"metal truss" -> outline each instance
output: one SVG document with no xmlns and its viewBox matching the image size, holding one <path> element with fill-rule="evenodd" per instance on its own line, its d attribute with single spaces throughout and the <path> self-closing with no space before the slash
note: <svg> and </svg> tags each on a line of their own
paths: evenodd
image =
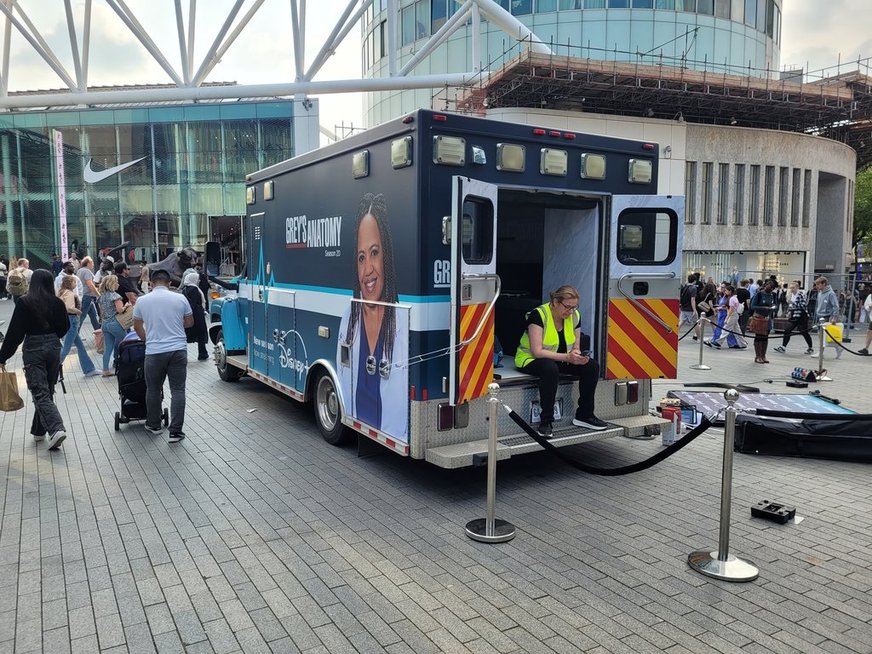
<svg viewBox="0 0 872 654">
<path fill-rule="evenodd" d="M 195 59 L 194 46 L 199 36 L 197 28 L 197 0 L 187 0 L 187 17 L 183 7 L 184 0 L 174 0 L 174 15 L 170 17 L 169 3 L 163 0 L 148 8 L 154 12 L 166 10 L 168 23 L 174 22 L 178 37 L 178 56 L 163 51 L 149 34 L 125 0 L 80 0 L 74 9 L 72 0 L 62 0 L 72 59 L 72 70 L 63 62 L 25 11 L 26 0 L 0 0 L 0 11 L 4 22 L 2 60 L 0 75 L 0 110 L 138 102 L 190 101 L 272 96 L 297 96 L 470 85 L 481 82 L 488 74 L 477 65 L 473 71 L 438 75 L 413 75 L 413 70 L 456 30 L 465 29 L 468 19 L 472 22 L 472 61 L 480 62 L 480 34 L 482 17 L 524 43 L 536 54 L 550 54 L 551 50 L 526 27 L 493 0 L 465 0 L 457 11 L 418 51 L 398 72 L 398 0 L 387 0 L 387 44 L 389 77 L 320 81 L 315 79 L 326 63 L 361 20 L 373 0 L 350 0 L 344 8 L 333 2 L 320 2 L 316 10 L 323 12 L 341 8 L 334 27 L 311 62 L 305 62 L 307 0 L 290 0 L 291 24 L 286 27 L 293 47 L 290 51 L 295 79 L 263 84 L 231 84 L 209 80 L 210 74 L 219 62 L 228 57 L 244 58 L 247 54 L 231 47 L 268 0 L 234 0 L 202 60 Z M 89 54 L 91 43 L 107 36 L 94 31 L 92 12 L 94 2 L 103 3 L 110 8 L 165 73 L 166 80 L 151 80 L 158 88 L 129 87 L 108 89 L 89 86 Z M 53 92 L 9 93 L 10 48 L 13 27 L 57 76 L 64 89 Z M 210 1 L 207 9 L 214 14 L 215 8 Z"/>
</svg>

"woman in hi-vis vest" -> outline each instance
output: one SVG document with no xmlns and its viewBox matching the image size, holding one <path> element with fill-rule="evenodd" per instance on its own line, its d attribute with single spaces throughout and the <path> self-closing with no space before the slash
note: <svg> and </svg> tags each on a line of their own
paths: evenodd
<svg viewBox="0 0 872 654">
<path fill-rule="evenodd" d="M 574 287 L 565 285 L 550 293 L 550 301 L 531 311 L 527 317 L 527 328 L 522 337 L 515 356 L 516 369 L 539 378 L 541 417 L 538 432 L 545 438 L 553 437 L 554 407 L 560 374 L 569 374 L 579 379 L 579 397 L 573 425 L 593 430 L 604 430 L 608 425 L 594 415 L 594 395 L 599 376 L 599 365 L 591 358 L 591 350 L 582 351 L 579 304 L 579 293 Z"/>
</svg>

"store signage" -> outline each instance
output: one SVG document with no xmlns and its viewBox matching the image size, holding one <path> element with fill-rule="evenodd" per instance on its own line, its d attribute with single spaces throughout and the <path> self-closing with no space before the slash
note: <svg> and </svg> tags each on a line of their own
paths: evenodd
<svg viewBox="0 0 872 654">
<path fill-rule="evenodd" d="M 84 181 L 91 184 L 95 184 L 121 172 L 126 169 L 147 158 L 142 156 L 141 158 L 99 171 L 95 171 L 92 167 L 93 159 L 90 159 L 83 170 L 83 175 Z"/>
</svg>

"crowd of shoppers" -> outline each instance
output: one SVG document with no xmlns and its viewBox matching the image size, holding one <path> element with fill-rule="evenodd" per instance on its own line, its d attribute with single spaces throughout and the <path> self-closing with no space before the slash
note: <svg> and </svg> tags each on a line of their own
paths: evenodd
<svg viewBox="0 0 872 654">
<path fill-rule="evenodd" d="M 67 429 L 54 400 L 55 385 L 62 376 L 64 359 L 75 348 L 81 372 L 85 377 L 114 377 L 113 359 L 121 342 L 134 332 L 145 342 L 145 373 L 147 418 L 146 430 L 159 434 L 163 382 L 168 378 L 171 395 L 170 443 L 184 439 L 185 387 L 188 343 L 198 343 L 198 361 L 209 360 L 207 319 L 209 285 L 205 275 L 198 268 L 186 271 L 183 288 L 171 290 L 169 275 L 162 271 L 149 272 L 145 265 L 140 275 L 131 278 L 128 264 L 104 257 L 96 274 L 93 258 L 72 256 L 66 261 L 53 254 L 50 271 L 42 269 L 32 271 L 26 258 L 0 258 L 0 300 L 14 299 L 15 306 L 0 352 L 0 371 L 5 371 L 7 363 L 21 346 L 25 379 L 35 407 L 31 433 L 36 443 L 47 437 L 49 450 L 56 450 L 67 437 Z M 80 335 L 82 324 L 89 321 L 91 325 L 94 345 L 102 355 L 102 368 L 97 367 L 88 352 L 88 341 Z"/>
</svg>

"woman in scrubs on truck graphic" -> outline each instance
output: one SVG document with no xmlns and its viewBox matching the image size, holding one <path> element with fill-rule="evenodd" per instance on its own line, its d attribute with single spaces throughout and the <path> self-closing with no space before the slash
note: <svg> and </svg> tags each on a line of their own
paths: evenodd
<svg viewBox="0 0 872 654">
<path fill-rule="evenodd" d="M 353 298 L 340 323 L 337 363 L 341 391 L 347 414 L 403 442 L 408 442 L 408 371 L 406 362 L 408 350 L 408 311 L 397 306 L 398 299 L 391 233 L 387 221 L 387 213 L 384 194 L 365 194 L 358 211 L 354 257 L 355 267 Z"/>
</svg>

